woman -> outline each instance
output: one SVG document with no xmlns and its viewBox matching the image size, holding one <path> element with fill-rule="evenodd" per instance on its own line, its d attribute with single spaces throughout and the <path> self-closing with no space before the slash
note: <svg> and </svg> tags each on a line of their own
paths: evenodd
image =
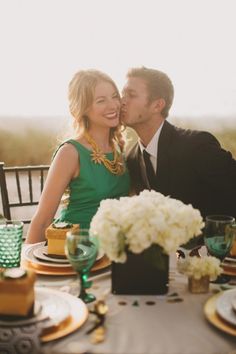
<svg viewBox="0 0 236 354">
<path fill-rule="evenodd" d="M 66 190 L 67 200 L 57 220 L 78 224 L 82 227 L 89 227 L 91 219 L 96 212 L 102 199 L 118 197 L 128 195 L 130 185 L 129 176 L 125 166 L 122 154 L 124 144 L 121 136 L 120 115 L 120 98 L 117 87 L 110 77 L 98 70 L 87 70 L 76 73 L 69 85 L 69 103 L 70 111 L 74 119 L 75 137 L 61 144 L 56 152 L 48 174 L 47 180 L 36 212 L 30 225 L 26 242 L 31 243 L 39 242 L 45 240 L 45 229 L 52 223 L 63 194 Z"/>
</svg>

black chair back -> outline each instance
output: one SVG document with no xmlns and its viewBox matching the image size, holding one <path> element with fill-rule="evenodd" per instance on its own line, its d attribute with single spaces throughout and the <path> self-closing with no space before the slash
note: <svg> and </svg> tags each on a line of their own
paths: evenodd
<svg viewBox="0 0 236 354">
<path fill-rule="evenodd" d="M 37 205 L 44 185 L 49 167 L 49 165 L 24 166 L 16 167 L 5 167 L 4 162 L 0 162 L 0 181 L 2 204 L 3 214 L 5 218 L 9 220 L 12 218 L 11 213 L 12 208 L 24 207 Z M 30 223 L 31 219 L 20 219 L 25 223 Z M 14 195 L 11 194 L 12 190 L 14 190 Z"/>
</svg>

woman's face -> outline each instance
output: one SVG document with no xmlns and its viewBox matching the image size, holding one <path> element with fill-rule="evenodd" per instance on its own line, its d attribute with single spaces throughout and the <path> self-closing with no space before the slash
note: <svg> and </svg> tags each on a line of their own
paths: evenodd
<svg viewBox="0 0 236 354">
<path fill-rule="evenodd" d="M 87 113 L 90 128 L 93 126 L 99 126 L 106 127 L 110 128 L 115 127 L 119 124 L 120 120 L 120 107 L 121 105 L 119 95 L 115 87 L 111 83 L 103 81 L 103 82 L 98 83 L 95 89 L 93 102 L 90 108 Z"/>
</svg>

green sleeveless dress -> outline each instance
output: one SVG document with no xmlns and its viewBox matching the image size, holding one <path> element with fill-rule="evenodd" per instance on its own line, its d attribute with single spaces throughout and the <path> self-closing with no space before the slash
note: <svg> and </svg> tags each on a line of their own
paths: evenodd
<svg viewBox="0 0 236 354">
<path fill-rule="evenodd" d="M 127 169 L 125 171 L 123 175 L 114 175 L 102 164 L 97 164 L 91 161 L 91 151 L 78 142 L 72 139 L 70 139 L 59 146 L 56 153 L 60 147 L 66 143 L 70 143 L 75 147 L 79 154 L 80 166 L 80 175 L 71 181 L 66 192 L 66 203 L 64 200 L 64 206 L 61 211 L 59 216 L 56 221 L 69 222 L 75 224 L 80 224 L 80 228 L 89 228 L 92 217 L 94 216 L 102 200 L 109 198 L 117 198 L 128 195 L 130 187 L 130 178 Z M 109 160 L 113 160 L 113 153 L 107 153 L 106 156 Z"/>
</svg>

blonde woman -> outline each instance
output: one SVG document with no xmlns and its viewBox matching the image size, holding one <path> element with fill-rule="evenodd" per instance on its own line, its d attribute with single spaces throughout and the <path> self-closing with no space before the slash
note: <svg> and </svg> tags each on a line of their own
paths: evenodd
<svg viewBox="0 0 236 354">
<path fill-rule="evenodd" d="M 89 227 L 91 219 L 96 212 L 102 199 L 118 197 L 128 195 L 130 186 L 129 176 L 123 158 L 123 142 L 121 134 L 120 115 L 120 98 L 118 90 L 114 82 L 108 75 L 96 70 L 77 71 L 69 85 L 69 108 L 74 121 L 74 137 L 68 140 L 59 146 L 54 156 L 40 201 L 39 205 L 30 225 L 26 242 L 31 243 L 39 242 L 45 240 L 45 230 L 53 220 L 63 195 L 66 190 L 67 200 L 57 220 L 78 224 L 82 227 Z"/>
</svg>

